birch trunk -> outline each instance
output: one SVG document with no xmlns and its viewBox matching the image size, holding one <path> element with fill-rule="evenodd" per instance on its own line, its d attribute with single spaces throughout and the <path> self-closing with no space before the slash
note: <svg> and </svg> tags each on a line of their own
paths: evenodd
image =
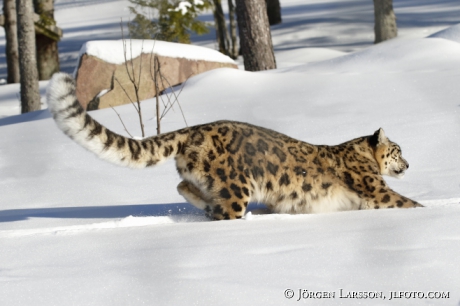
<svg viewBox="0 0 460 306">
<path fill-rule="evenodd" d="M 374 0 L 375 26 L 375 43 L 377 43 L 393 38 L 397 36 L 397 30 L 396 17 L 393 10 L 393 0 Z"/>
<path fill-rule="evenodd" d="M 258 71 L 272 69 L 276 69 L 276 63 L 273 48 L 270 29 L 267 14 L 265 0 L 236 0 L 237 8 L 236 10 L 238 23 L 241 48 L 244 59 L 245 70 L 252 71 Z"/>
<path fill-rule="evenodd" d="M 6 50 L 7 72 L 7 83 L 19 83 L 20 81 L 19 57 L 18 50 L 17 23 L 16 1 L 14 0 L 3 0 L 4 5 L 3 8 L 5 20 L 5 26 Z"/>
<path fill-rule="evenodd" d="M 36 56 L 35 31 L 33 17 L 33 9 L 32 0 L 16 0 L 17 14 L 19 62 L 21 79 L 20 91 L 21 101 L 21 109 L 22 113 L 38 110 L 40 109 L 40 97 L 38 83 L 38 77 Z"/>
</svg>

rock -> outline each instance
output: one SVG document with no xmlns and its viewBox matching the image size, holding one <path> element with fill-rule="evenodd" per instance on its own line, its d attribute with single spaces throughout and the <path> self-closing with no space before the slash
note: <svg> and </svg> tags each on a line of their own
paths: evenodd
<svg viewBox="0 0 460 306">
<path fill-rule="evenodd" d="M 229 61 L 209 61 L 202 59 L 193 59 L 182 57 L 172 57 L 164 55 L 165 51 L 160 55 L 150 53 L 142 53 L 126 63 L 111 63 L 110 60 L 105 60 L 85 52 L 84 46 L 81 53 L 79 66 L 76 72 L 76 80 L 77 88 L 76 93 L 79 101 L 85 109 L 90 110 L 105 108 L 133 102 L 137 101 L 133 83 L 130 79 L 135 79 L 136 84 L 139 88 L 138 95 L 140 101 L 154 97 L 156 93 L 153 78 L 155 57 L 157 57 L 160 64 L 161 78 L 162 81 L 158 81 L 158 87 L 160 92 L 170 87 L 178 85 L 184 82 L 189 78 L 200 73 L 214 69 L 225 67 L 238 69 L 237 65 L 233 62 Z M 169 43 L 161 42 L 162 45 L 167 44 L 168 48 L 175 47 L 173 43 Z M 208 52 L 218 52 L 203 47 Z M 200 48 L 202 47 L 188 46 L 186 48 Z M 181 44 L 175 44 L 180 48 Z M 128 76 L 127 69 L 128 68 L 130 77 Z"/>
</svg>

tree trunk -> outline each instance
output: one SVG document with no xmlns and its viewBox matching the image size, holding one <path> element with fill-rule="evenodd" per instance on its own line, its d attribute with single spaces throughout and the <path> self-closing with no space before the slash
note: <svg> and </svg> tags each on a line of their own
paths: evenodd
<svg viewBox="0 0 460 306">
<path fill-rule="evenodd" d="M 37 34 L 36 37 L 37 61 L 38 67 L 39 80 L 49 80 L 53 74 L 60 70 L 57 41 L 54 40 L 46 36 L 41 34 Z"/>
<path fill-rule="evenodd" d="M 54 33 L 43 31 L 42 33 L 36 32 L 36 45 L 39 80 L 46 80 L 50 79 L 52 75 L 60 70 L 59 62 L 58 45 L 59 37 L 55 37 Z M 56 23 L 54 19 L 54 0 L 33 0 L 35 12 L 40 16 L 39 24 L 48 25 L 55 25 Z"/>
<path fill-rule="evenodd" d="M 38 83 L 38 77 L 35 44 L 35 33 L 33 17 L 33 9 L 32 0 L 17 0 L 16 4 L 17 10 L 18 36 L 18 43 L 21 83 L 20 89 L 21 99 L 21 107 L 22 113 L 38 110 L 40 109 L 40 97 Z"/>
<path fill-rule="evenodd" d="M 258 71 L 272 69 L 276 69 L 276 63 L 275 59 L 266 9 L 265 0 L 236 0 L 237 8 L 236 8 L 241 48 L 244 59 L 245 70 L 252 71 Z"/>
<path fill-rule="evenodd" d="M 396 17 L 393 10 L 393 0 L 374 0 L 375 24 L 375 43 L 377 43 L 393 38 L 397 36 L 397 30 Z"/>
<path fill-rule="evenodd" d="M 274 25 L 279 24 L 282 22 L 281 13 L 280 1 L 278 0 L 265 0 L 266 2 L 267 8 L 267 12 L 269 23 L 269 25 Z"/>
<path fill-rule="evenodd" d="M 3 0 L 4 5 L 3 8 L 5 20 L 4 28 L 5 26 L 6 50 L 7 72 L 7 83 L 20 83 L 19 62 L 17 31 L 16 0 Z"/>
<path fill-rule="evenodd" d="M 235 7 L 233 3 L 233 0 L 228 0 L 229 14 L 230 30 L 231 42 L 231 46 L 229 51 L 229 55 L 232 59 L 236 59 L 238 56 L 237 35 L 235 15 Z"/>
<path fill-rule="evenodd" d="M 227 30 L 226 25 L 225 16 L 222 9 L 221 0 L 213 0 L 214 6 L 214 16 L 216 29 L 217 39 L 219 47 L 219 51 L 225 55 L 229 55 L 229 42 Z"/>
</svg>

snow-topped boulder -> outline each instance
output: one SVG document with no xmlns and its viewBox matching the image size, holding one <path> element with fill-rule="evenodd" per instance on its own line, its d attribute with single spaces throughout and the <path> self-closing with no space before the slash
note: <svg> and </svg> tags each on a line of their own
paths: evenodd
<svg viewBox="0 0 460 306">
<path fill-rule="evenodd" d="M 89 110 L 104 108 L 129 103 L 136 100 L 134 87 L 127 72 L 127 66 L 131 76 L 135 78 L 139 88 L 139 99 L 143 100 L 154 97 L 156 93 L 152 75 L 154 70 L 154 57 L 158 58 L 163 79 L 158 81 L 159 91 L 182 83 L 192 76 L 213 69 L 226 67 L 237 69 L 237 65 L 233 60 L 217 51 L 207 48 L 197 46 L 159 41 L 143 40 L 120 40 L 116 41 L 90 41 L 82 46 L 79 63 L 74 73 L 77 84 L 77 96 L 83 107 Z"/>
</svg>

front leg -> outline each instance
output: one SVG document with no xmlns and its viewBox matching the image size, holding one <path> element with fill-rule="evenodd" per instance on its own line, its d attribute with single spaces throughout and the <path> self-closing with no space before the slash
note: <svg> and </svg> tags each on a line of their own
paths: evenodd
<svg viewBox="0 0 460 306">
<path fill-rule="evenodd" d="M 410 199 L 399 194 L 387 187 L 383 187 L 376 190 L 372 194 L 371 199 L 368 199 L 368 209 L 391 208 L 405 208 L 424 207 L 424 206 Z"/>
</svg>

